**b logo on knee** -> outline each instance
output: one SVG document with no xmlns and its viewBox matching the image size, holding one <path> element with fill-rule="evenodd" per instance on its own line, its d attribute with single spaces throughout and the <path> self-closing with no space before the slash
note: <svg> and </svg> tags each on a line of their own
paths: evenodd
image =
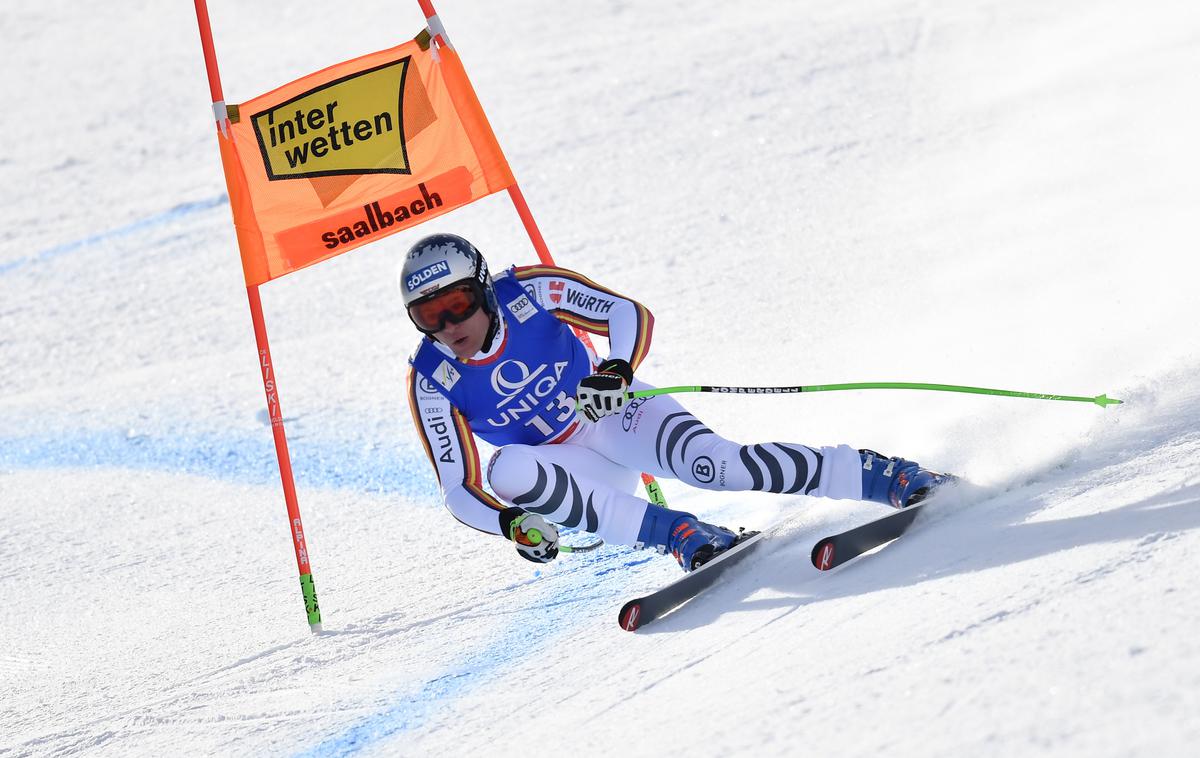
<svg viewBox="0 0 1200 758">
<path fill-rule="evenodd" d="M 711 483 L 715 477 L 715 468 L 712 459 L 707 456 L 701 456 L 696 458 L 692 465 L 692 473 L 695 479 L 701 483 Z"/>
</svg>

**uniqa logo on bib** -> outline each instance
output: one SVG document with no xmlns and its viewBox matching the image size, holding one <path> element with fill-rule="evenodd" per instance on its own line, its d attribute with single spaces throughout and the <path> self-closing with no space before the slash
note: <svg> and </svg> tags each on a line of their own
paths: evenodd
<svg viewBox="0 0 1200 758">
<path fill-rule="evenodd" d="M 564 390 L 559 390 L 554 398 L 547 403 L 542 402 L 552 395 L 558 387 L 561 376 L 569 365 L 566 361 L 540 365 L 532 369 L 522 361 L 511 359 L 500 362 L 491 373 L 491 387 L 500 399 L 496 406 L 499 413 L 487 422 L 493 427 L 503 427 L 539 410 L 556 411 L 555 420 L 560 422 L 574 413 L 574 403 Z M 523 424 L 534 426 L 549 435 L 554 429 L 536 413 Z"/>
</svg>

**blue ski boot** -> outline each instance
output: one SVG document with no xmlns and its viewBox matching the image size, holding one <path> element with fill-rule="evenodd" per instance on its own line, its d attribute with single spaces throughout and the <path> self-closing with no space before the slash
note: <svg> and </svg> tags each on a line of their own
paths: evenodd
<svg viewBox="0 0 1200 758">
<path fill-rule="evenodd" d="M 917 463 L 896 457 L 887 458 L 873 451 L 864 449 L 859 451 L 862 461 L 862 500 L 885 504 L 897 508 L 905 508 L 926 499 L 935 489 L 956 478 L 950 475 L 937 473 L 920 467 Z"/>
<path fill-rule="evenodd" d="M 701 521 L 691 514 L 651 505 L 647 510 L 637 538 L 638 546 L 670 552 L 686 572 L 694 570 L 734 544 L 739 536 L 725 528 L 711 525 Z"/>
</svg>

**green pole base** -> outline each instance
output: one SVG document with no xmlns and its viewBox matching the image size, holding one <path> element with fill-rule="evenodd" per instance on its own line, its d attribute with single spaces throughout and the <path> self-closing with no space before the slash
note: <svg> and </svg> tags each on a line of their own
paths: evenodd
<svg viewBox="0 0 1200 758">
<path fill-rule="evenodd" d="M 650 502 L 655 506 L 666 507 L 666 501 L 659 484 L 656 480 L 645 484 L 645 488 L 648 494 Z"/>
<path fill-rule="evenodd" d="M 316 594 L 314 581 L 311 574 L 301 574 L 300 580 L 308 622 L 313 632 L 316 633 L 322 631 L 321 626 L 321 616 Z"/>
</svg>

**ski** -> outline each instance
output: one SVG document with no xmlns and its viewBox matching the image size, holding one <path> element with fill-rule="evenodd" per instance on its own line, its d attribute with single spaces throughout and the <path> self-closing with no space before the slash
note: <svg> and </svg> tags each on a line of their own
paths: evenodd
<svg viewBox="0 0 1200 758">
<path fill-rule="evenodd" d="M 843 532 L 828 536 L 818 541 L 813 548 L 811 555 L 812 564 L 819 570 L 828 571 L 894 539 L 899 537 L 907 531 L 922 512 L 923 507 L 930 501 L 924 501 L 881 517 Z"/>
<path fill-rule="evenodd" d="M 738 542 L 712 560 L 670 584 L 652 593 L 626 602 L 619 611 L 618 622 L 624 630 L 633 631 L 654 621 L 680 605 L 695 597 L 714 584 L 731 567 L 755 549 L 762 541 L 764 534 L 759 531 L 748 534 Z"/>
</svg>

